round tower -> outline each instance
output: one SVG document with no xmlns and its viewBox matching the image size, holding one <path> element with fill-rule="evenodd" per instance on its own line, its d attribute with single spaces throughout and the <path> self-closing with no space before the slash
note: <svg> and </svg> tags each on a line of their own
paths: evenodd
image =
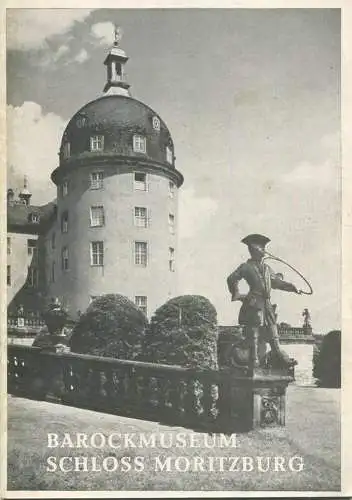
<svg viewBox="0 0 352 500">
<path fill-rule="evenodd" d="M 93 298 L 108 293 L 119 293 L 127 296 L 149 315 L 171 297 L 177 294 L 178 188 L 183 184 L 183 176 L 176 170 L 173 139 L 165 123 L 155 111 L 141 102 L 131 97 L 124 68 L 128 58 L 119 45 L 118 33 L 115 29 L 115 42 L 104 62 L 107 67 L 107 80 L 102 96 L 82 107 L 69 122 L 63 135 L 59 154 L 60 164 L 52 173 L 52 180 L 57 186 L 57 221 L 47 234 L 47 273 L 50 277 L 49 294 L 60 297 L 65 302 L 73 316 L 86 309 Z"/>
</svg>

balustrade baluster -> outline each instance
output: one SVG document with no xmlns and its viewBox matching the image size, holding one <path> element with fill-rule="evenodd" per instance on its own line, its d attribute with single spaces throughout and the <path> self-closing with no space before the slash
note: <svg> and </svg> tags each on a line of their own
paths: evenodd
<svg viewBox="0 0 352 500">
<path fill-rule="evenodd" d="M 113 402 L 115 398 L 115 394 L 114 375 L 114 370 L 109 367 L 107 367 L 104 371 L 105 381 L 103 385 L 103 389 L 109 405 L 113 407 Z"/>
<path fill-rule="evenodd" d="M 199 414 L 199 402 L 200 390 L 201 390 L 199 382 L 197 379 L 192 377 L 188 379 L 187 384 L 187 390 L 185 400 L 185 417 L 187 421 L 192 422 L 197 421 Z"/>
<path fill-rule="evenodd" d="M 156 377 L 153 375 L 154 376 L 150 377 L 149 384 L 149 392 L 150 396 L 149 398 L 150 404 L 152 408 L 157 408 L 158 404 L 158 383 Z"/>
<path fill-rule="evenodd" d="M 200 399 L 202 407 L 203 412 L 202 413 L 202 419 L 206 423 L 210 423 L 215 421 L 217 416 L 217 410 L 216 406 L 218 391 L 218 387 L 209 381 L 203 381 L 203 393 Z"/>
<path fill-rule="evenodd" d="M 116 407 L 122 409 L 125 407 L 126 395 L 126 379 L 125 381 L 126 374 L 124 368 L 120 368 L 114 372 L 114 377 L 115 397 L 115 401 Z"/>
<path fill-rule="evenodd" d="M 171 382 L 171 386 L 169 390 L 169 399 L 171 406 L 171 410 L 173 415 L 175 419 L 180 420 L 183 416 L 184 412 L 183 403 L 182 393 L 184 393 L 186 386 L 183 381 L 176 379 Z"/>
<path fill-rule="evenodd" d="M 159 418 L 168 417 L 170 413 L 168 410 L 167 403 L 167 392 L 169 388 L 169 380 L 162 376 L 156 379 L 157 381 L 157 403 Z"/>
</svg>

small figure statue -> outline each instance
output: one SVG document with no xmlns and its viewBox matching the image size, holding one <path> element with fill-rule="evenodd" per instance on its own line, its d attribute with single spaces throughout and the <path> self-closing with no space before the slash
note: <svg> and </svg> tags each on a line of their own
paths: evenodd
<svg viewBox="0 0 352 500">
<path fill-rule="evenodd" d="M 24 317 L 24 308 L 22 304 L 20 304 L 17 310 L 17 316 L 20 317 Z"/>
<path fill-rule="evenodd" d="M 114 45 L 117 46 L 121 40 L 123 35 L 122 28 L 115 24 L 114 27 Z"/>
<path fill-rule="evenodd" d="M 260 365 L 258 347 L 259 341 L 271 344 L 272 356 L 280 366 L 288 367 L 297 363 L 280 348 L 278 331 L 276 321 L 275 309 L 270 301 L 270 293 L 272 288 L 291 292 L 299 293 L 296 287 L 292 284 L 283 280 L 283 276 L 274 272 L 263 260 L 265 255 L 265 245 L 271 240 L 265 236 L 258 234 L 251 234 L 241 240 L 247 245 L 251 258 L 242 264 L 227 277 L 227 284 L 233 301 L 241 300 L 242 304 L 239 314 L 239 324 L 245 326 L 245 334 L 251 345 L 251 362 L 254 368 Z M 247 295 L 239 294 L 238 282 L 243 279 L 249 284 L 249 291 Z"/>
<path fill-rule="evenodd" d="M 305 308 L 302 313 L 302 315 L 304 319 L 303 328 L 307 329 L 311 329 L 311 318 L 309 310 L 306 308 Z"/>
</svg>

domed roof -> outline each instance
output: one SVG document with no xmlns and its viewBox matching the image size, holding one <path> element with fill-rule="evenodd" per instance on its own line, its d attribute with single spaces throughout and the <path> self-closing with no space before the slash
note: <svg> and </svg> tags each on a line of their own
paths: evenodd
<svg viewBox="0 0 352 500">
<path fill-rule="evenodd" d="M 131 97 L 122 95 L 105 95 L 87 104 L 78 111 L 69 122 L 63 135 L 60 150 L 60 165 L 79 159 L 100 156 L 132 156 L 136 158 L 142 158 L 166 164 L 170 168 L 174 168 L 174 149 L 171 135 L 165 123 L 156 112 L 143 103 Z M 136 140 L 135 136 L 145 138 L 145 153 L 142 147 L 133 146 Z M 98 141 L 98 145 L 92 145 L 92 140 Z"/>
</svg>

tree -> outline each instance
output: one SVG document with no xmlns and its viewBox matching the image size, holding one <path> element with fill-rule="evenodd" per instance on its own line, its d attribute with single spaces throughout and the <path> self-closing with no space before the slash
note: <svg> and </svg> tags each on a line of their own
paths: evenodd
<svg viewBox="0 0 352 500">
<path fill-rule="evenodd" d="M 179 365 L 188 367 L 217 369 L 217 345 L 218 331 L 216 310 L 209 300 L 202 296 L 194 295 L 184 295 L 169 300 L 154 313 L 150 323 L 143 347 L 143 360 L 158 363 Z"/>
<path fill-rule="evenodd" d="M 318 385 L 321 387 L 333 387 L 337 388 L 341 387 L 341 330 L 335 330 L 330 332 L 324 337 L 320 346 L 314 355 L 313 362 L 313 376 L 318 379 Z"/>
<path fill-rule="evenodd" d="M 135 306 L 127 297 L 117 294 L 108 294 L 98 298 L 91 303 L 86 312 L 81 315 L 79 321 L 73 330 L 70 342 L 71 351 L 73 352 L 126 359 L 134 359 L 140 354 L 142 342 L 148 325 L 148 320 L 142 311 Z"/>
</svg>

